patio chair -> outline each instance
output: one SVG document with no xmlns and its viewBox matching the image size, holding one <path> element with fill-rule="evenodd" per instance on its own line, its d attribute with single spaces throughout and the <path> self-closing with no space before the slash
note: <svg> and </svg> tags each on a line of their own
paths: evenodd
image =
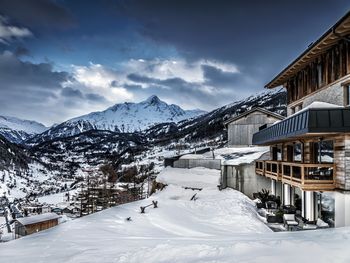
<svg viewBox="0 0 350 263">
<path fill-rule="evenodd" d="M 283 223 L 284 227 L 288 226 L 287 227 L 288 232 L 291 228 L 291 227 L 295 227 L 299 225 L 297 221 L 296 222 L 295 214 L 284 214 L 283 217 Z"/>
<path fill-rule="evenodd" d="M 296 212 L 296 207 L 292 205 L 284 205 L 282 208 L 285 214 L 295 214 Z"/>
</svg>

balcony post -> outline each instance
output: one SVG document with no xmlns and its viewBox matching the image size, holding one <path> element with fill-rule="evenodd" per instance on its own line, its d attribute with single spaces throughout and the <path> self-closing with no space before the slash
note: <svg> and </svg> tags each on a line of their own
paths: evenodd
<svg viewBox="0 0 350 263">
<path fill-rule="evenodd" d="M 276 195 L 276 180 L 272 179 L 271 180 L 271 193 L 272 195 Z"/>
<path fill-rule="evenodd" d="M 302 164 L 301 166 L 301 184 L 304 185 L 305 181 L 305 168 Z"/>
<path fill-rule="evenodd" d="M 291 205 L 291 186 L 287 184 L 283 184 L 283 205 Z"/>
</svg>

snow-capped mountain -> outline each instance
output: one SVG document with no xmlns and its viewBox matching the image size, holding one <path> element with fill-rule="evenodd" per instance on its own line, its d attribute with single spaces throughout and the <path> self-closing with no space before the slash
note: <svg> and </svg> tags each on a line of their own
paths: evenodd
<svg viewBox="0 0 350 263">
<path fill-rule="evenodd" d="M 139 103 L 129 103 L 117 104 L 101 112 L 95 112 L 69 120 L 67 123 L 76 123 L 87 122 L 91 124 L 95 129 L 128 132 L 141 131 L 155 124 L 167 122 L 178 122 L 182 120 L 198 116 L 205 112 L 200 110 L 184 110 L 178 106 L 173 104 L 170 105 L 165 102 L 160 100 L 157 96 L 153 95 L 146 100 Z"/>
<path fill-rule="evenodd" d="M 207 112 L 200 110 L 184 110 L 178 106 L 173 104 L 168 104 L 165 102 L 160 100 L 157 96 L 153 95 L 146 100 L 139 103 L 127 103 L 117 104 L 101 112 L 94 112 L 78 117 L 69 120 L 53 127 L 33 139 L 28 143 L 36 143 L 58 138 L 72 136 L 90 130 L 105 130 L 126 133 L 139 132 L 159 123 L 172 122 L 176 123 L 180 121 L 198 116 Z"/>
<path fill-rule="evenodd" d="M 35 121 L 25 120 L 19 119 L 19 118 L 4 116 L 0 116 L 0 135 L 2 135 L 8 140 L 15 143 L 20 143 L 25 140 L 36 134 L 39 134 L 43 132 L 49 128 L 46 127 L 42 124 Z"/>
<path fill-rule="evenodd" d="M 192 119 L 184 120 L 177 123 L 163 123 L 154 126 L 144 132 L 149 140 L 158 141 L 168 141 L 176 139 L 184 139 L 189 142 L 194 141 L 202 141 L 209 138 L 216 138 L 220 137 L 225 138 L 226 134 L 223 122 L 231 117 L 242 113 L 256 107 L 261 107 L 271 111 L 282 115 L 286 115 L 286 93 L 284 89 L 278 90 L 266 91 L 251 96 L 245 99 L 238 101 L 232 103 Z"/>
</svg>

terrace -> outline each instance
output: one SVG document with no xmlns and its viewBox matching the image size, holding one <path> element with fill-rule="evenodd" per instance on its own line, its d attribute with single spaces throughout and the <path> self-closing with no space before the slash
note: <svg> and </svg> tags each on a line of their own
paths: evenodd
<svg viewBox="0 0 350 263">
<path fill-rule="evenodd" d="M 276 161 L 261 161 L 257 160 L 256 163 L 256 174 L 270 178 L 299 188 L 306 191 L 319 190 L 317 191 L 326 190 L 334 190 L 334 176 L 335 166 L 334 164 L 318 163 L 314 164 L 306 163 L 299 163 Z"/>
</svg>

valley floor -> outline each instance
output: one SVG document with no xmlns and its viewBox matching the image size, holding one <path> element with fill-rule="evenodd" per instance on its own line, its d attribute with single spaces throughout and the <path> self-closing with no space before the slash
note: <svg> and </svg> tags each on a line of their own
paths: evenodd
<svg viewBox="0 0 350 263">
<path fill-rule="evenodd" d="M 291 262 L 350 262 L 350 228 L 295 232 L 274 233 L 259 219 L 253 202 L 248 198 L 239 192 L 231 189 L 219 191 L 217 187 L 216 173 L 203 171 L 203 181 L 207 182 L 202 191 L 186 190 L 182 186 L 192 186 L 194 182 L 184 176 L 181 184 L 179 180 L 173 181 L 178 171 L 165 171 L 160 177 L 162 182 L 168 182 L 168 186 L 148 199 L 123 205 L 106 210 L 59 225 L 51 229 L 7 243 L 0 244 L 0 254 L 1 262 L 105 262 Z M 148 207 L 145 214 L 140 214 L 140 206 L 149 205 L 153 199 L 158 201 L 159 208 Z M 196 192 L 196 201 L 190 200 Z M 188 169 L 189 174 L 194 173 Z M 125 219 L 131 217 L 130 221 Z"/>
</svg>

